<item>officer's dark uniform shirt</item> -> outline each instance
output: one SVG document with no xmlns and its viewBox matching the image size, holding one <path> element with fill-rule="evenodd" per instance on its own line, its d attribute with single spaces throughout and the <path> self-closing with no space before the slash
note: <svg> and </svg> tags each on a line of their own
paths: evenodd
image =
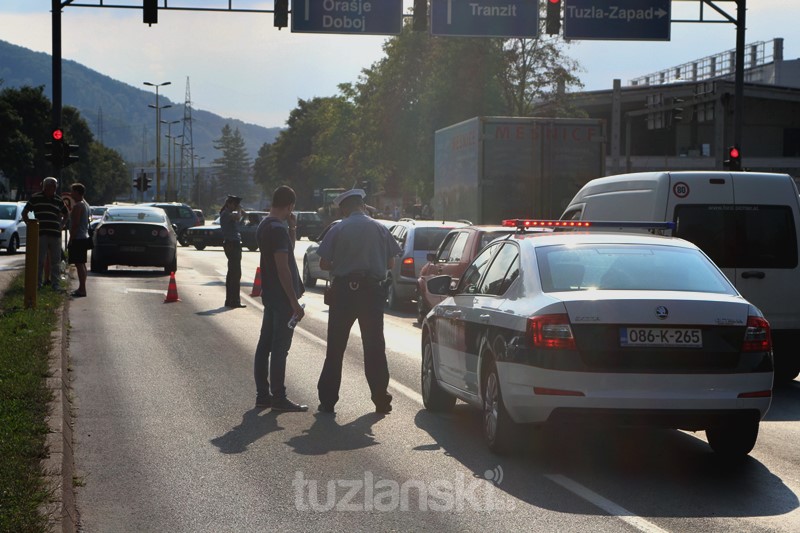
<svg viewBox="0 0 800 533">
<path fill-rule="evenodd" d="M 317 251 L 320 257 L 331 262 L 333 266 L 331 272 L 333 278 L 356 274 L 362 274 L 375 280 L 385 280 L 388 261 L 402 252 L 401 248 L 385 226 L 377 222 L 361 211 L 355 211 L 329 230 Z"/>
<path fill-rule="evenodd" d="M 238 222 L 232 215 L 232 211 L 226 208 L 224 208 L 220 213 L 220 225 L 224 241 L 233 242 L 241 242 L 241 236 Z"/>
<path fill-rule="evenodd" d="M 289 236 L 288 227 L 286 223 L 274 217 L 266 217 L 260 223 L 257 229 L 257 239 L 261 253 L 260 264 L 262 283 L 262 298 L 266 301 L 276 302 L 281 300 L 288 305 L 288 299 L 279 280 L 275 260 L 275 252 L 286 252 L 289 257 L 289 266 L 295 293 L 298 298 L 303 294 L 304 288 L 301 282 L 296 260 L 294 258 L 294 247 Z"/>
</svg>

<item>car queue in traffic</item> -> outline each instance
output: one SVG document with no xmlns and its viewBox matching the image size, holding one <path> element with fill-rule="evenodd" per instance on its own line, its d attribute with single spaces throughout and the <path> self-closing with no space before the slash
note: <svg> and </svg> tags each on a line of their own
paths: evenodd
<svg viewBox="0 0 800 533">
<path fill-rule="evenodd" d="M 446 413 L 459 399 L 481 411 L 484 440 L 492 452 L 503 453 L 519 448 L 525 440 L 520 431 L 527 426 L 549 424 L 602 424 L 612 426 L 640 426 L 705 431 L 710 447 L 725 459 L 746 457 L 756 443 L 760 424 L 771 403 L 775 366 L 770 321 L 757 306 L 746 299 L 705 250 L 682 238 L 671 236 L 677 226 L 671 221 L 617 221 L 508 219 L 501 225 L 477 225 L 464 221 L 401 220 L 383 222 L 404 250 L 386 277 L 387 308 L 404 309 L 416 302 L 416 318 L 420 328 L 420 391 L 426 410 Z M 155 265 L 174 272 L 177 265 L 178 229 L 158 206 L 108 207 L 94 233 L 92 272 L 103 273 L 110 264 Z M 300 267 L 304 284 L 310 288 L 331 281 L 316 252 L 319 242 L 336 222 L 311 236 Z M 187 242 L 200 250 L 214 245 L 214 225 L 186 229 Z M 167 251 L 151 264 L 131 257 L 140 254 L 151 254 L 159 238 Z M 243 224 L 254 231 L 265 212 L 253 212 Z"/>
</svg>

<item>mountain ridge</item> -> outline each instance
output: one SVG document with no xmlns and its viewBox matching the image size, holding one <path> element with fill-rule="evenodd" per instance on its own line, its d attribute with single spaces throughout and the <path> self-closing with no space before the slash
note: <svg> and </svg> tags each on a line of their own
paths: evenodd
<svg viewBox="0 0 800 533">
<path fill-rule="evenodd" d="M 120 152 L 125 160 L 134 164 L 144 164 L 155 159 L 155 110 L 147 106 L 155 104 L 154 91 L 131 86 L 72 60 L 63 59 L 62 64 L 62 105 L 76 107 L 98 141 Z M 213 147 L 213 142 L 220 137 L 223 126 L 229 123 L 233 129 L 238 128 L 244 140 L 248 155 L 252 162 L 263 143 L 273 143 L 282 127 L 266 127 L 216 115 L 212 112 L 192 107 L 192 135 L 195 153 L 199 158 L 199 165 L 206 166 L 223 154 Z M 45 96 L 52 98 L 52 62 L 50 54 L 34 51 L 0 39 L 0 89 L 28 86 L 45 86 Z M 162 106 L 161 120 L 182 120 L 184 113 L 184 103 L 172 101 L 160 94 L 158 106 Z M 171 134 L 176 138 L 183 133 L 183 124 L 173 124 Z M 162 159 L 169 157 L 164 147 L 167 140 L 162 138 Z M 161 131 L 162 137 L 168 133 L 167 125 L 162 124 Z M 180 147 L 174 147 L 175 156 L 179 157 Z M 167 105 L 173 106 L 167 111 L 162 108 Z"/>
</svg>

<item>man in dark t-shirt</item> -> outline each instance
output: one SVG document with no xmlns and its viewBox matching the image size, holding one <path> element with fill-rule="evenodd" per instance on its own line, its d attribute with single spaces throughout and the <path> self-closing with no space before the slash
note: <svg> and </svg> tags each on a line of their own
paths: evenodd
<svg viewBox="0 0 800 533">
<path fill-rule="evenodd" d="M 280 186 L 275 190 L 269 215 L 261 221 L 257 230 L 257 238 L 261 255 L 260 265 L 264 311 L 260 336 L 255 355 L 254 372 L 256 387 L 256 407 L 270 407 L 276 411 L 307 411 L 307 406 L 294 403 L 286 397 L 285 380 L 286 361 L 293 337 L 294 329 L 288 325 L 293 316 L 299 321 L 305 315 L 298 299 L 304 292 L 294 256 L 294 243 L 296 239 L 296 218 L 293 212 L 296 197 L 294 192 L 289 186 Z"/>
<path fill-rule="evenodd" d="M 29 212 L 33 212 L 39 225 L 38 274 L 38 287 L 42 287 L 44 282 L 43 278 L 45 261 L 49 256 L 50 266 L 50 286 L 55 290 L 60 289 L 60 269 L 62 253 L 62 247 L 61 232 L 69 213 L 60 195 L 56 194 L 58 183 L 55 177 L 46 177 L 42 183 L 42 191 L 33 194 L 23 209 L 22 217 L 26 224 L 30 221 Z"/>
</svg>

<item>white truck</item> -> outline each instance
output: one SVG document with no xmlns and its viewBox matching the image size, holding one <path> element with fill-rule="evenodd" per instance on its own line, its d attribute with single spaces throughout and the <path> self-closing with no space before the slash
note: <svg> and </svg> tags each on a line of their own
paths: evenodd
<svg viewBox="0 0 800 533">
<path fill-rule="evenodd" d="M 590 179 L 603 176 L 605 167 L 605 121 L 596 119 L 528 118 L 508 117 L 475 117 L 435 132 L 434 206 L 434 219 L 449 220 L 465 219 L 475 224 L 496 224 L 511 218 L 557 218 L 574 194 Z"/>
<path fill-rule="evenodd" d="M 797 257 L 800 246 L 800 199 L 794 179 L 787 174 L 747 172 L 691 171 L 672 172 L 663 171 L 615 175 L 589 181 L 575 196 L 562 214 L 562 219 L 620 221 L 673 221 L 676 225 L 673 235 L 693 242 L 717 264 L 742 295 L 761 310 L 771 325 L 775 363 L 775 382 L 789 382 L 800 373 L 800 264 Z"/>
</svg>

